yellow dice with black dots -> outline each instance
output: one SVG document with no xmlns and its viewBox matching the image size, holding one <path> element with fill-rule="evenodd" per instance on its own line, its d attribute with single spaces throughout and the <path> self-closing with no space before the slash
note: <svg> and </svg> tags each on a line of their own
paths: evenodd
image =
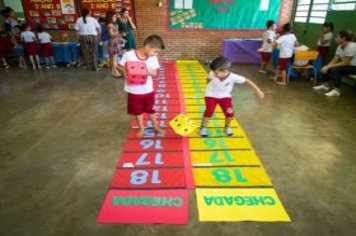
<svg viewBox="0 0 356 236">
<path fill-rule="evenodd" d="M 170 125 L 175 132 L 176 133 L 179 135 L 183 136 L 187 136 L 197 130 L 198 126 L 194 124 L 193 120 L 182 114 L 179 114 L 169 122 Z"/>
</svg>

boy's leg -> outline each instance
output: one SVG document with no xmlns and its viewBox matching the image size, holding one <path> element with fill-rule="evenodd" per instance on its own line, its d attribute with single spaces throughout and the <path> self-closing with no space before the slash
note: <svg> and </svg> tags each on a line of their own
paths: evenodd
<svg viewBox="0 0 356 236">
<path fill-rule="evenodd" d="M 40 61 L 39 56 L 40 55 L 35 55 L 36 62 L 38 66 L 39 69 L 41 69 Z"/>
<path fill-rule="evenodd" d="M 150 93 L 144 96 L 142 101 L 143 105 L 144 112 L 149 114 L 150 119 L 152 122 L 153 127 L 156 133 L 165 134 L 165 131 L 159 127 L 159 125 L 157 121 L 157 118 L 155 114 L 155 110 L 153 109 L 155 101 L 155 93 L 153 92 Z"/>
<path fill-rule="evenodd" d="M 224 98 L 219 100 L 219 105 L 224 113 L 225 117 L 225 133 L 228 137 L 229 136 L 233 135 L 230 125 L 232 120 L 234 117 L 234 112 L 232 104 L 232 98 Z"/>
<path fill-rule="evenodd" d="M 277 67 L 274 72 L 274 76 L 271 76 L 270 79 L 272 82 L 276 82 L 278 79 L 280 71 Z"/>
<path fill-rule="evenodd" d="M 266 62 L 264 61 L 262 61 L 259 69 L 258 72 L 263 73 L 265 73 L 265 71 L 264 71 L 266 66 Z"/>
<path fill-rule="evenodd" d="M 208 135 L 207 133 L 206 126 L 208 121 L 212 116 L 216 107 L 217 103 L 217 101 L 215 98 L 211 97 L 205 97 L 205 104 L 206 108 L 202 119 L 200 130 L 200 136 L 205 137 L 209 136 Z"/>
<path fill-rule="evenodd" d="M 279 69 L 281 77 L 282 80 L 280 81 L 276 81 L 276 84 L 284 86 L 288 85 L 287 84 L 286 80 L 287 76 L 286 70 L 288 69 L 288 65 L 290 58 L 280 58 L 279 61 Z"/>
<path fill-rule="evenodd" d="M 156 117 L 155 113 L 151 113 L 153 114 L 149 114 L 150 120 L 152 121 L 153 127 L 156 132 L 161 134 L 165 134 L 165 131 L 159 127 L 159 125 L 157 121 L 157 117 Z"/>
<path fill-rule="evenodd" d="M 281 79 L 281 81 L 276 81 L 276 84 L 280 85 L 285 86 L 287 85 L 286 80 L 286 78 L 287 74 L 285 70 L 284 70 L 280 72 L 281 76 L 282 81 Z"/>
<path fill-rule="evenodd" d="M 199 130 L 199 135 L 202 137 L 208 137 L 208 134 L 206 129 L 206 125 L 209 119 L 209 117 L 203 117 L 202 119 L 201 126 Z"/>
<path fill-rule="evenodd" d="M 52 67 L 56 67 L 56 63 L 53 56 L 50 57 Z"/>
<path fill-rule="evenodd" d="M 139 126 L 139 130 L 136 134 L 137 137 L 143 137 L 144 133 L 144 125 L 143 114 L 139 115 L 137 115 L 136 118 Z"/>
<path fill-rule="evenodd" d="M 26 65 L 25 66 L 25 61 L 23 56 L 19 56 L 19 66 L 20 68 L 24 68 Z"/>
<path fill-rule="evenodd" d="M 33 70 L 34 69 L 36 69 L 36 66 L 34 60 L 33 55 L 29 55 L 30 62 L 31 62 Z"/>
<path fill-rule="evenodd" d="M 258 71 L 259 73 L 263 73 L 263 74 L 267 73 L 266 71 L 266 67 L 270 58 L 270 54 L 265 52 L 261 52 L 261 65 Z"/>
<path fill-rule="evenodd" d="M 50 61 L 49 57 L 45 57 L 45 60 L 46 68 L 51 68 L 49 67 L 50 65 Z"/>
</svg>

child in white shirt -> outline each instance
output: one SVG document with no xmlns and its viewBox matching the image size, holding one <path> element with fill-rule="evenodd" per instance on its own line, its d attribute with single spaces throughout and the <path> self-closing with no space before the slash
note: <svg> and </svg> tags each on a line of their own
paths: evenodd
<svg viewBox="0 0 356 236">
<path fill-rule="evenodd" d="M 294 52 L 294 47 L 299 45 L 296 36 L 292 33 L 292 29 L 291 24 L 287 23 L 289 24 L 284 24 L 282 27 L 282 36 L 279 37 L 274 45 L 274 46 L 279 47 L 280 51 L 279 56 L 279 69 L 275 76 L 270 79 L 279 85 L 285 86 L 287 85 L 286 80 L 287 73 L 286 72 L 289 62 Z M 281 77 L 281 81 L 277 81 L 279 76 Z"/>
<path fill-rule="evenodd" d="M 231 122 L 234 117 L 234 112 L 232 104 L 231 92 L 232 92 L 234 84 L 239 83 L 237 84 L 246 83 L 256 91 L 260 98 L 264 98 L 264 94 L 258 86 L 250 80 L 244 77 L 231 72 L 230 70 L 231 62 L 227 59 L 223 57 L 219 57 L 214 59 L 210 65 L 211 72 L 210 70 L 208 77 L 208 82 L 206 90 L 205 97 L 206 110 L 205 110 L 200 129 L 200 136 L 204 137 L 208 136 L 206 128 L 207 121 L 212 117 L 216 106 L 218 103 L 225 115 L 225 134 L 229 136 L 233 135 L 230 125 Z"/>
<path fill-rule="evenodd" d="M 266 22 L 267 30 L 265 31 L 264 32 L 262 36 L 263 42 L 261 50 L 260 48 L 261 54 L 261 64 L 259 69 L 258 72 L 261 73 L 265 74 L 266 72 L 265 70 L 267 65 L 269 64 L 273 48 L 273 44 L 275 40 L 275 33 L 276 25 L 274 21 L 272 20 L 270 20 Z"/>
<path fill-rule="evenodd" d="M 320 59 L 321 57 L 322 63 L 324 65 L 330 49 L 331 43 L 333 39 L 333 27 L 334 29 L 333 23 L 329 22 L 327 22 L 322 25 L 321 30 L 320 36 L 318 40 L 317 47 L 319 54 Z"/>
<path fill-rule="evenodd" d="M 46 63 L 46 68 L 49 69 L 52 64 L 52 67 L 56 67 L 54 58 L 54 54 L 51 42 L 52 38 L 52 36 L 48 33 L 43 31 L 43 28 L 40 24 L 37 28 L 38 33 L 38 37 L 41 47 L 41 57 L 42 55 L 45 59 Z"/>
<path fill-rule="evenodd" d="M 38 50 L 37 39 L 35 34 L 31 31 L 31 27 L 28 25 L 26 26 L 25 27 L 25 31 L 21 32 L 21 40 L 24 42 L 27 55 L 28 55 L 33 68 L 34 69 L 36 69 L 36 62 L 39 70 L 40 68 L 41 70 L 39 55 Z"/>
</svg>

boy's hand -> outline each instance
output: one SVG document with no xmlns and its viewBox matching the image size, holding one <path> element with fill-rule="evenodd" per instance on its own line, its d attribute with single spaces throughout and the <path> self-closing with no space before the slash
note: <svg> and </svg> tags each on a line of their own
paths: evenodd
<svg viewBox="0 0 356 236">
<path fill-rule="evenodd" d="M 157 70 L 148 69 L 148 71 L 147 69 L 148 75 L 155 76 L 153 77 L 157 76 L 158 72 L 157 74 Z"/>
</svg>

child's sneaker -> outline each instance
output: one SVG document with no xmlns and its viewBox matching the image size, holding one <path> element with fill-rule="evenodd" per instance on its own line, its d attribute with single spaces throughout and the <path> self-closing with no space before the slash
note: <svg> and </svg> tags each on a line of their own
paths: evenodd
<svg viewBox="0 0 356 236">
<path fill-rule="evenodd" d="M 313 86 L 313 89 L 316 90 L 320 90 L 329 91 L 327 90 L 331 89 L 323 84 L 317 86 Z"/>
<path fill-rule="evenodd" d="M 54 68 L 58 67 L 54 64 L 50 67 Z"/>
<path fill-rule="evenodd" d="M 228 136 L 232 136 L 233 134 L 232 130 L 230 126 L 226 126 L 225 129 L 225 134 Z"/>
<path fill-rule="evenodd" d="M 8 69 L 10 68 L 9 64 L 5 63 L 4 66 L 7 70 Z"/>
<path fill-rule="evenodd" d="M 258 73 L 265 74 L 268 72 L 262 69 L 260 69 L 259 68 Z"/>
<path fill-rule="evenodd" d="M 330 91 L 326 93 L 325 92 L 325 96 L 331 97 L 336 96 L 340 96 L 341 94 L 340 90 L 335 88 Z"/>
<path fill-rule="evenodd" d="M 201 137 L 208 137 L 207 130 L 206 132 L 206 127 L 202 127 L 204 126 L 200 127 L 200 132 L 199 133 Z"/>
</svg>

